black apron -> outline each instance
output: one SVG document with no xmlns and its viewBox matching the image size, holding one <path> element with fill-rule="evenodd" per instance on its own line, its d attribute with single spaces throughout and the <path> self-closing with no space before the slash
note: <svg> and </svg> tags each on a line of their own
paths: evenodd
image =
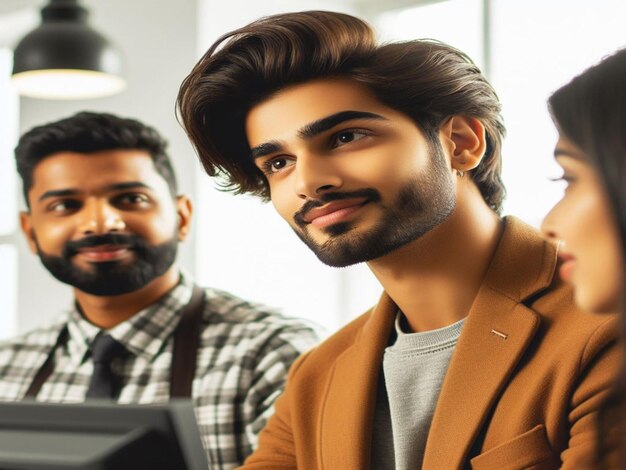
<svg viewBox="0 0 626 470">
<path fill-rule="evenodd" d="M 191 398 L 192 384 L 195 373 L 198 347 L 201 333 L 201 325 L 205 302 L 204 290 L 195 285 L 190 300 L 181 313 L 181 318 L 174 332 L 174 336 L 170 377 L 170 398 Z M 55 344 L 49 353 L 48 357 L 36 374 L 29 388 L 25 394 L 25 398 L 35 398 L 42 386 L 52 373 L 54 368 L 53 358 L 56 348 L 66 340 L 68 328 L 64 328 Z"/>
</svg>

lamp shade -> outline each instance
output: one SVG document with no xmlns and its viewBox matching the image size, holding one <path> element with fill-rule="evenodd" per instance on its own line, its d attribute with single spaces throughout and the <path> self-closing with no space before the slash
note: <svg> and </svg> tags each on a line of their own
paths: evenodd
<svg viewBox="0 0 626 470">
<path fill-rule="evenodd" d="M 87 19 L 88 11 L 78 4 L 78 0 L 50 0 L 49 4 L 42 9 L 42 21 L 40 25 L 21 39 L 14 51 L 13 82 L 20 94 L 31 97 L 55 99 L 76 99 L 110 95 L 122 91 L 125 87 L 121 54 L 107 39 L 88 25 Z"/>
</svg>

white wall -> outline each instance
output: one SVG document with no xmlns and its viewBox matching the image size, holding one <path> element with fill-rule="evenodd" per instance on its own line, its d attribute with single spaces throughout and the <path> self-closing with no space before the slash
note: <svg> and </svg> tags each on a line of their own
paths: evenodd
<svg viewBox="0 0 626 470">
<path fill-rule="evenodd" d="M 175 99 L 180 83 L 195 62 L 197 38 L 196 21 L 198 8 L 196 0 L 83 0 L 82 4 L 91 11 L 91 24 L 113 41 L 123 50 L 127 65 L 128 88 L 117 96 L 90 100 L 68 101 L 53 101 L 21 98 L 19 131 L 25 131 L 33 126 L 64 117 L 81 110 L 105 111 L 142 120 L 154 126 L 168 138 L 181 189 L 192 196 L 195 192 L 196 159 L 184 133 L 175 119 L 174 108 Z M 27 249 L 19 233 L 9 238 L 18 244 L 19 271 L 18 284 L 19 331 L 24 331 L 42 323 L 70 304 L 72 296 L 69 288 L 54 280 Z M 191 249 L 195 241 L 194 235 L 181 250 L 181 261 L 190 271 L 195 271 L 195 258 Z M 20 4 L 35 4 L 27 1 L 12 4 L 17 10 L 10 12 L 0 9 L 6 19 L 9 14 L 21 18 L 29 15 L 20 13 Z M 15 28 L 16 38 L 25 32 L 16 30 L 24 27 L 23 20 Z M 5 29 L 1 37 L 8 36 Z"/>
<path fill-rule="evenodd" d="M 10 71 L 12 67 L 12 50 L 0 47 L 0 196 L 0 338 L 7 337 L 17 331 L 17 249 L 13 242 L 17 228 L 17 182 L 15 176 L 15 165 L 11 153 L 18 135 L 18 102 L 17 97 L 10 85 Z"/>
</svg>

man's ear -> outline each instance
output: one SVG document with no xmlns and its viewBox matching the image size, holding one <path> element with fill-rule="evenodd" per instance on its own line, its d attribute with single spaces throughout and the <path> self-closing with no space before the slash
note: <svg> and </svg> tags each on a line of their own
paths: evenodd
<svg viewBox="0 0 626 470">
<path fill-rule="evenodd" d="M 34 254 L 37 254 L 37 246 L 36 246 L 34 230 L 32 226 L 32 221 L 30 212 L 22 211 L 20 213 L 20 223 L 21 229 L 26 239 L 30 249 Z"/>
<path fill-rule="evenodd" d="M 452 117 L 442 126 L 441 131 L 448 142 L 451 152 L 451 165 L 454 170 L 466 172 L 477 167 L 485 153 L 486 145 L 485 127 L 479 119 L 473 117 L 457 115 Z"/>
<path fill-rule="evenodd" d="M 191 226 L 191 221 L 193 209 L 192 202 L 187 196 L 183 195 L 179 195 L 176 199 L 176 205 L 178 217 L 178 240 L 182 242 L 185 240 L 189 233 Z"/>
</svg>

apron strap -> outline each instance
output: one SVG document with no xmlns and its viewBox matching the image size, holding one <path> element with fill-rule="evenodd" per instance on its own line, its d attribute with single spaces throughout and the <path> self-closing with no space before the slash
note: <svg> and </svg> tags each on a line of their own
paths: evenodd
<svg viewBox="0 0 626 470">
<path fill-rule="evenodd" d="M 205 303 L 205 293 L 203 289 L 194 285 L 192 297 L 182 313 L 181 318 L 174 334 L 172 361 L 170 368 L 170 398 L 191 398 L 192 384 L 195 374 L 198 351 L 201 333 L 201 326 Z"/>
<path fill-rule="evenodd" d="M 181 318 L 174 334 L 172 361 L 170 369 L 170 398 L 187 398 L 191 397 L 192 384 L 195 374 L 197 355 L 201 332 L 201 326 L 205 302 L 205 294 L 203 289 L 194 285 L 192 297 L 181 313 Z M 52 347 L 44 363 L 37 372 L 26 393 L 24 398 L 35 398 L 43 385 L 53 372 L 54 366 L 54 353 L 58 347 L 66 341 L 68 334 L 66 326 L 60 333 L 56 343 Z"/>
<path fill-rule="evenodd" d="M 68 335 L 67 327 L 64 327 L 59 334 L 56 342 L 52 347 L 45 361 L 41 367 L 37 372 L 34 378 L 24 396 L 24 398 L 35 398 L 38 393 L 45 382 L 53 372 L 54 364 L 53 357 L 55 351 L 59 345 L 65 342 Z"/>
</svg>

